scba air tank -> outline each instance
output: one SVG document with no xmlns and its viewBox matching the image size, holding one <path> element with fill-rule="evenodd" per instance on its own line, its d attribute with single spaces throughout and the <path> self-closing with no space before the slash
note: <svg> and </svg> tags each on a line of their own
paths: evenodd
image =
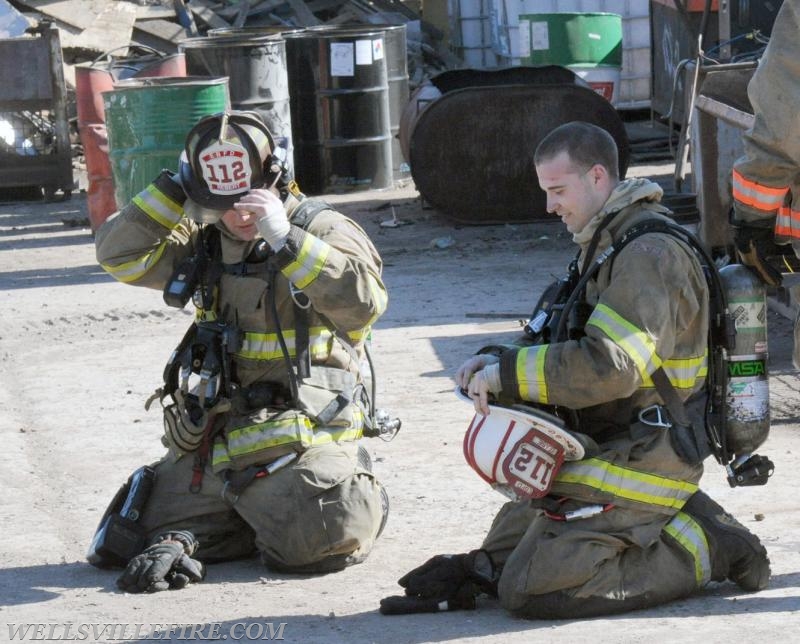
<svg viewBox="0 0 800 644">
<path fill-rule="evenodd" d="M 750 269 L 740 264 L 732 264 L 721 269 L 720 274 L 727 297 L 729 310 L 735 321 L 736 337 L 734 349 L 728 354 L 727 417 L 726 439 L 728 452 L 739 456 L 751 453 L 767 439 L 770 425 L 768 370 L 767 316 L 766 290 L 764 284 Z"/>
</svg>

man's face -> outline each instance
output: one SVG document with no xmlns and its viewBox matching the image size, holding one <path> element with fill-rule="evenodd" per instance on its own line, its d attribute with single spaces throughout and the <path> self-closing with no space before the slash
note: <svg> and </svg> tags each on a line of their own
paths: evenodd
<svg viewBox="0 0 800 644">
<path fill-rule="evenodd" d="M 228 209 L 221 218 L 223 223 L 229 232 L 236 237 L 244 241 L 251 241 L 257 236 L 258 232 L 255 224 L 256 220 L 254 213 L 246 210 Z"/>
<path fill-rule="evenodd" d="M 566 152 L 561 152 L 556 156 L 535 166 L 540 186 L 547 194 L 547 211 L 558 215 L 570 233 L 574 234 L 579 233 L 602 208 L 613 189 L 608 174 L 603 166 L 596 164 L 590 168 L 579 168 L 574 166 Z"/>
</svg>

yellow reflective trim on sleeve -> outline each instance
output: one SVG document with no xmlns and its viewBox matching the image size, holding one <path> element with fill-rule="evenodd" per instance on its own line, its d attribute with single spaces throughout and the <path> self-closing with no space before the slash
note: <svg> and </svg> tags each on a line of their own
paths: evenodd
<svg viewBox="0 0 800 644">
<path fill-rule="evenodd" d="M 643 381 L 661 365 L 661 360 L 657 354 L 655 344 L 648 334 L 638 328 L 606 305 L 599 303 L 595 308 L 587 322 L 587 326 L 592 325 L 599 329 L 624 351 L 629 356 L 636 366 Z"/>
<path fill-rule="evenodd" d="M 545 357 L 550 345 L 537 345 L 519 350 L 516 359 L 516 375 L 519 388 L 519 395 L 523 400 L 544 403 L 548 403 L 548 396 L 545 372 Z"/>
<path fill-rule="evenodd" d="M 167 246 L 166 240 L 160 244 L 156 249 L 135 260 L 117 265 L 113 265 L 105 263 L 100 266 L 118 281 L 126 283 L 133 282 L 139 279 L 151 269 L 161 258 Z"/>
<path fill-rule="evenodd" d="M 657 509 L 670 508 L 680 509 L 692 494 L 697 491 L 698 486 L 691 482 L 673 479 L 620 466 L 598 458 L 592 458 L 563 464 L 556 477 L 557 482 L 576 484 L 585 486 L 606 494 L 628 500 L 651 505 Z"/>
<path fill-rule="evenodd" d="M 171 229 L 177 225 L 183 214 L 183 209 L 182 205 L 176 202 L 162 192 L 152 183 L 147 188 L 136 195 L 132 200 L 134 204 L 152 219 L 166 228 Z"/>
<path fill-rule="evenodd" d="M 330 247 L 327 243 L 312 235 L 306 233 L 296 259 L 283 268 L 282 272 L 296 287 L 301 289 L 306 287 L 316 279 L 324 267 L 325 261 L 330 251 Z"/>
<path fill-rule="evenodd" d="M 668 524 L 664 527 L 664 531 L 672 537 L 692 556 L 695 566 L 695 576 L 698 587 L 704 587 L 711 579 L 711 565 L 709 547 L 705 533 L 699 524 L 688 514 L 679 511 Z"/>
<path fill-rule="evenodd" d="M 388 303 L 388 294 L 384 286 L 380 280 L 370 273 L 367 276 L 368 287 L 372 300 L 374 304 L 375 312 L 371 319 L 368 322 L 366 326 L 371 326 L 386 310 Z"/>
<path fill-rule="evenodd" d="M 355 344 L 365 341 L 367 337 L 368 338 L 371 331 L 371 326 L 367 326 L 359 330 L 351 331 L 346 333 L 347 337 Z"/>
<path fill-rule="evenodd" d="M 663 362 L 664 371 L 671 383 L 676 389 L 691 390 L 695 389 L 700 382 L 705 379 L 708 373 L 708 351 L 706 350 L 703 356 L 686 358 L 681 359 L 677 358 L 668 359 Z M 653 388 L 654 385 L 649 374 L 643 381 L 642 388 Z"/>
</svg>

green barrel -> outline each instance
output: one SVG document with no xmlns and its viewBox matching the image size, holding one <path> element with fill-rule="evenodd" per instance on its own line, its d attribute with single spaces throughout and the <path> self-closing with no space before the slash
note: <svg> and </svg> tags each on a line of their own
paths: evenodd
<svg viewBox="0 0 800 644">
<path fill-rule="evenodd" d="M 132 79 L 116 83 L 113 90 L 102 93 L 104 104 L 110 160 L 115 189 L 115 198 L 118 208 L 122 208 L 166 168 L 175 171 L 189 131 L 201 118 L 228 109 L 230 105 L 227 77 L 211 78 L 187 76 Z"/>
<path fill-rule="evenodd" d="M 552 64 L 565 66 L 582 65 L 606 65 L 620 67 L 622 63 L 622 19 L 620 15 L 611 13 L 541 13 L 541 14 L 520 14 L 520 57 L 522 63 L 535 65 Z"/>
</svg>

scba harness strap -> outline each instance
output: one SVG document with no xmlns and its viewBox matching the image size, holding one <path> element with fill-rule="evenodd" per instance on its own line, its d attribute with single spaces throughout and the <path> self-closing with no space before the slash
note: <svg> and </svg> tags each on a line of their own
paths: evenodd
<svg viewBox="0 0 800 644">
<path fill-rule="evenodd" d="M 680 225 L 661 219 L 648 219 L 632 226 L 616 241 L 587 265 L 578 277 L 575 268 L 576 260 L 571 264 L 570 276 L 561 281 L 570 286 L 568 294 L 565 287 L 547 311 L 550 341 L 560 341 L 581 336 L 586 322 L 583 315 L 575 316 L 575 308 L 586 308 L 585 297 L 586 286 L 597 274 L 603 265 L 613 263 L 613 259 L 633 240 L 645 234 L 660 233 L 676 238 L 689 248 L 699 262 L 709 287 L 710 305 L 710 317 L 708 342 L 711 354 L 705 391 L 708 396 L 704 428 L 695 427 L 689 418 L 684 404 L 661 366 L 651 374 L 655 386 L 672 418 L 671 437 L 674 447 L 687 461 L 699 463 L 712 452 L 719 463 L 726 464 L 731 459 L 725 447 L 725 438 L 727 373 L 723 356 L 735 346 L 735 327 L 733 318 L 728 310 L 727 300 L 719 273 L 713 260 L 696 237 Z M 537 339 L 543 342 L 545 334 L 539 333 Z M 591 244 L 589 252 L 594 252 L 595 244 Z M 532 321 L 538 313 L 535 309 Z"/>
<path fill-rule="evenodd" d="M 273 253 L 265 243 L 258 243 L 243 262 L 228 264 L 222 262 L 220 232 L 215 226 L 201 226 L 198 245 L 194 254 L 179 266 L 165 290 L 165 299 L 168 304 L 182 308 L 192 296 L 200 312 L 199 319 L 194 321 L 172 354 L 164 370 L 164 385 L 147 401 L 146 408 L 157 398 L 164 404 L 164 398 L 170 396 L 174 402 L 165 408 L 165 433 L 168 442 L 181 451 L 195 453 L 194 472 L 190 491 L 199 491 L 212 440 L 224 424 L 218 419 L 231 408 L 232 389 L 231 374 L 232 355 L 241 348 L 242 332 L 236 325 L 223 322 L 217 317 L 219 283 L 223 274 L 242 276 L 264 275 L 271 282 L 277 272 Z M 297 356 L 299 360 L 309 360 L 308 306 L 300 307 L 295 296 L 295 327 Z M 319 213 L 331 206 L 320 200 L 303 200 L 292 213 L 291 222 L 305 230 Z M 270 287 L 270 299 L 274 301 L 274 288 Z"/>
</svg>

